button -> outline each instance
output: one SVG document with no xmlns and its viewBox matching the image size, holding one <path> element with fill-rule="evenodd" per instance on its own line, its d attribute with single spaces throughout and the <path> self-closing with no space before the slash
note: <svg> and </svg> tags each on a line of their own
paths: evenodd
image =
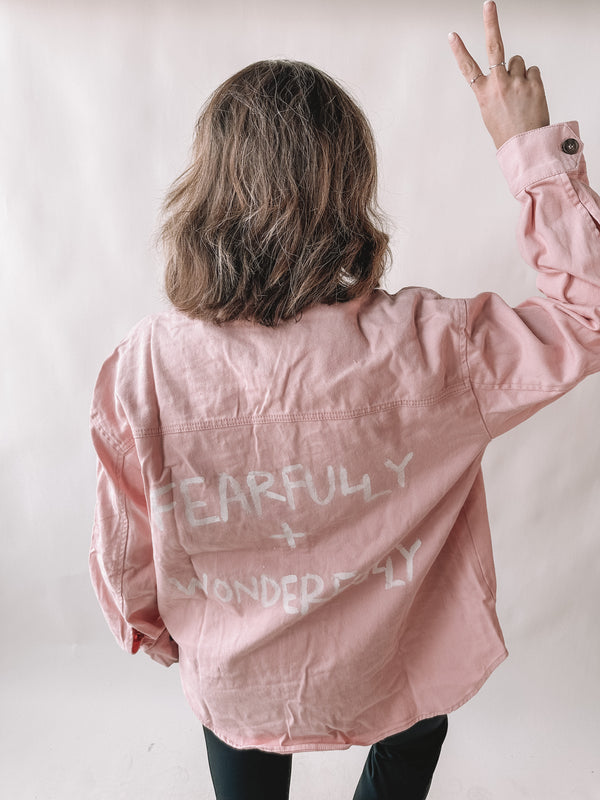
<svg viewBox="0 0 600 800">
<path fill-rule="evenodd" d="M 572 155 L 576 154 L 579 149 L 579 144 L 577 140 L 572 138 L 569 138 L 564 141 L 561 146 L 562 151 L 567 154 Z"/>
</svg>

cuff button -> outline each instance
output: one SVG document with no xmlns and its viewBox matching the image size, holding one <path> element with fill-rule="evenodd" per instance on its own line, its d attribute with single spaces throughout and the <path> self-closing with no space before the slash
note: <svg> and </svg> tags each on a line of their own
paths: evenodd
<svg viewBox="0 0 600 800">
<path fill-rule="evenodd" d="M 564 140 L 561 146 L 562 151 L 567 154 L 572 155 L 576 154 L 579 149 L 579 144 L 577 140 L 572 138 Z"/>
</svg>

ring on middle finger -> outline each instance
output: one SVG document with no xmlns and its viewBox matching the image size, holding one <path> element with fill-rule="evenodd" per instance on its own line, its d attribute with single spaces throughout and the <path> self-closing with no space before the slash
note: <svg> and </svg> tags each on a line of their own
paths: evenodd
<svg viewBox="0 0 600 800">
<path fill-rule="evenodd" d="M 473 78 L 469 81 L 469 86 L 470 86 L 481 77 L 486 77 L 482 74 L 484 73 L 479 73 Z"/>
<path fill-rule="evenodd" d="M 489 69 L 491 70 L 493 69 L 501 66 L 506 67 L 506 62 L 504 61 L 501 62 L 493 65 L 489 65 Z"/>
</svg>

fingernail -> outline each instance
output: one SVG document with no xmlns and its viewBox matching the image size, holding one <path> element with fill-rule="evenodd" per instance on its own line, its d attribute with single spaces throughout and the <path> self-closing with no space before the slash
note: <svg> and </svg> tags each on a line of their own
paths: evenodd
<svg viewBox="0 0 600 800">
<path fill-rule="evenodd" d="M 494 5 L 494 0 L 485 0 L 484 5 L 484 7 L 490 7 Z"/>
<path fill-rule="evenodd" d="M 449 32 L 451 33 L 448 33 L 448 40 L 451 42 L 455 41 L 456 35 L 454 32 Z"/>
</svg>

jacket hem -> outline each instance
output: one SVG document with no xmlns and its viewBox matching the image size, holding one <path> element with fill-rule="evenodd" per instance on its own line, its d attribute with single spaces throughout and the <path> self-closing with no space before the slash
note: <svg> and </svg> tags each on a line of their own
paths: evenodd
<svg viewBox="0 0 600 800">
<path fill-rule="evenodd" d="M 203 725 L 214 733 L 217 737 L 230 746 L 236 749 L 257 749 L 261 751 L 282 754 L 346 750 L 353 746 L 369 747 L 386 738 L 406 730 L 422 720 L 437 716 L 451 713 L 464 705 L 477 694 L 497 667 L 508 657 L 508 650 L 504 647 L 502 651 L 487 667 L 481 677 L 471 689 L 456 702 L 447 706 L 442 706 L 410 718 L 389 728 L 380 730 L 367 738 L 356 738 L 343 743 L 330 743 L 319 741 L 278 746 L 260 745 L 249 742 L 241 743 L 221 733 L 210 724 L 206 723 L 193 708 L 195 714 Z"/>
</svg>

